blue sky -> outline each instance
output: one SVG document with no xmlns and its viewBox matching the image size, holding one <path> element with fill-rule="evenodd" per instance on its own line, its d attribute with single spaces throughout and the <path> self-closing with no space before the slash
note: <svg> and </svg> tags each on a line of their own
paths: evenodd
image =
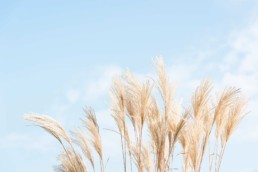
<svg viewBox="0 0 258 172">
<path fill-rule="evenodd" d="M 133 1 L 22 1 L 0 1 L 0 148 L 0 171 L 25 172 L 42 171 L 53 171 L 52 166 L 57 164 L 56 157 L 61 149 L 56 141 L 46 133 L 36 127 L 28 127 L 29 123 L 22 119 L 24 114 L 32 112 L 43 114 L 48 114 L 62 122 L 67 129 L 74 129 L 79 123 L 79 118 L 83 117 L 82 109 L 85 105 L 94 107 L 103 126 L 114 127 L 108 111 L 108 90 L 110 86 L 110 81 L 113 76 L 128 68 L 140 76 L 145 76 L 153 73 L 152 59 L 157 56 L 162 56 L 173 79 L 178 85 L 177 97 L 182 97 L 183 103 L 188 104 L 190 93 L 204 77 L 214 79 L 214 85 L 218 88 L 229 85 L 241 87 L 248 98 L 250 114 L 243 122 L 233 137 L 226 151 L 222 168 L 222 172 L 234 171 L 239 172 L 253 172 L 258 169 L 258 112 L 256 108 L 258 103 L 258 4 L 255 0 L 171 1 Z M 116 164 L 121 158 L 116 150 L 116 137 L 103 131 L 107 145 L 107 149 L 115 152 L 108 165 L 108 172 L 118 168 Z"/>
</svg>

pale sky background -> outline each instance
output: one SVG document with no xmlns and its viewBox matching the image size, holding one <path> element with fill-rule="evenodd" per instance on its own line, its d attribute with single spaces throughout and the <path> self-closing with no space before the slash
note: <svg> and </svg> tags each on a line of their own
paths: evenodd
<svg viewBox="0 0 258 172">
<path fill-rule="evenodd" d="M 249 100 L 249 116 L 245 118 L 232 138 L 226 150 L 221 170 L 223 172 L 257 172 L 258 168 L 258 21 L 258 0 L 194 0 L 182 1 L 166 0 L 96 1 L 65 1 L 57 0 L 31 1 L 27 0 L 7 1 L 0 0 L 0 171 L 21 172 L 53 172 L 53 165 L 58 164 L 56 157 L 61 150 L 59 144 L 49 134 L 38 128 L 29 126 L 29 122 L 23 120 L 23 115 L 32 112 L 47 114 L 61 121 L 68 130 L 76 128 L 84 114 L 82 108 L 87 105 L 95 109 L 101 125 L 111 128 L 115 125 L 109 114 L 108 92 L 111 78 L 127 68 L 141 76 L 145 76 L 153 73 L 152 58 L 162 56 L 173 79 L 178 87 L 177 96 L 182 98 L 184 104 L 189 103 L 189 94 L 203 78 L 212 78 L 217 89 L 226 86 L 236 86 L 242 88 Z M 107 171 L 121 171 L 121 157 L 117 148 L 119 143 L 116 134 L 101 130 L 106 144 L 105 149 L 112 152 L 105 155 L 112 155 L 107 166 Z"/>
</svg>

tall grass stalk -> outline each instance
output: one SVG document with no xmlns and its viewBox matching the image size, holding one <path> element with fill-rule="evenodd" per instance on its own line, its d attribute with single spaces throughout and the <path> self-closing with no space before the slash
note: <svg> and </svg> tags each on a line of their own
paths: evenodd
<svg viewBox="0 0 258 172">
<path fill-rule="evenodd" d="M 180 157 L 175 155 L 176 145 L 180 145 L 182 161 L 182 172 L 199 172 L 203 170 L 203 160 L 207 154 L 209 160 L 208 171 L 219 172 L 226 146 L 233 133 L 245 115 L 246 103 L 245 99 L 238 88 L 230 87 L 225 89 L 220 93 L 214 94 L 213 85 L 210 80 L 205 80 L 197 87 L 192 96 L 190 107 L 183 107 L 175 98 L 175 86 L 170 80 L 166 72 L 165 65 L 161 58 L 154 61 L 157 77 L 142 81 L 129 71 L 124 72 L 121 76 L 114 78 L 110 94 L 111 99 L 110 103 L 112 116 L 116 125 L 117 129 L 107 129 L 119 134 L 121 147 L 123 168 L 124 172 L 135 169 L 139 172 L 165 172 L 172 171 L 175 167 L 174 159 Z M 33 114 L 26 115 L 25 119 L 33 122 L 38 126 L 44 129 L 57 139 L 64 151 L 58 157 L 60 165 L 55 168 L 56 171 L 65 172 L 87 172 L 88 169 L 85 161 L 88 161 L 94 172 L 98 169 L 102 172 L 105 172 L 104 161 L 103 148 L 100 130 L 95 113 L 92 108 L 85 108 L 86 117 L 81 121 L 85 130 L 79 130 L 72 132 L 71 138 L 59 123 L 50 117 L 41 115 Z M 99 159 L 99 168 L 96 168 L 97 164 L 95 159 Z M 215 137 L 215 144 L 210 140 Z M 155 94 L 157 89 L 159 94 Z M 91 152 L 95 150 L 95 154 Z"/>
</svg>

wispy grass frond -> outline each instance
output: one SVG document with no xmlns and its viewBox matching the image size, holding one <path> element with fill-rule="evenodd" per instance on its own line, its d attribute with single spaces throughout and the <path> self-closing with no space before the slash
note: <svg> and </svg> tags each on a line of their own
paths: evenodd
<svg viewBox="0 0 258 172">
<path fill-rule="evenodd" d="M 94 148 L 98 154 L 101 160 L 102 159 L 103 161 L 103 157 L 102 144 L 101 139 L 99 131 L 99 126 L 97 121 L 96 116 L 94 112 L 91 108 L 84 110 L 86 114 L 86 119 L 83 120 L 83 123 L 84 125 L 88 130 L 91 137 L 90 140 Z"/>
<path fill-rule="evenodd" d="M 32 121 L 34 123 L 44 129 L 52 135 L 60 142 L 61 142 L 61 138 L 65 139 L 69 144 L 71 144 L 71 140 L 64 129 L 63 128 L 57 121 L 50 117 L 45 115 L 31 114 L 29 115 L 27 115 L 23 118 L 26 120 Z"/>
<path fill-rule="evenodd" d="M 202 164 L 205 157 L 209 158 L 209 171 L 219 172 L 226 146 L 233 133 L 245 115 L 246 107 L 246 102 L 239 88 L 230 87 L 223 90 L 220 94 L 216 94 L 214 99 L 213 86 L 212 81 L 206 80 L 202 81 L 193 93 L 191 99 L 189 108 L 184 107 L 176 100 L 175 91 L 175 86 L 170 80 L 166 70 L 165 65 L 161 58 L 154 60 L 156 72 L 156 78 L 152 80 L 148 79 L 144 81 L 140 80 L 132 72 L 127 71 L 119 77 L 114 78 L 110 93 L 111 101 L 111 113 L 118 131 L 114 131 L 120 136 L 121 152 L 124 172 L 135 169 L 139 172 L 167 172 L 177 169 L 173 163 L 175 158 L 182 157 L 182 172 L 196 172 L 205 171 Z M 64 152 L 58 158 L 62 164 L 55 169 L 60 172 L 87 172 L 84 160 L 88 160 L 94 171 L 100 169 L 101 172 L 105 171 L 104 164 L 103 147 L 101 138 L 99 125 L 94 111 L 90 108 L 85 108 L 86 117 L 82 121 L 83 125 L 87 131 L 78 130 L 72 133 L 72 141 L 60 124 L 56 121 L 48 116 L 36 115 L 31 115 L 25 116 L 25 119 L 33 122 L 44 129 L 56 138 L 62 145 Z M 99 163 L 99 169 L 93 155 L 98 155 Z M 182 153 L 175 155 L 175 149 L 177 152 L 180 148 Z M 210 144 L 213 137 L 215 138 L 215 144 Z M 80 153 L 76 151 L 75 145 L 80 148 Z M 84 156 L 83 159 L 80 154 L 82 152 Z"/>
<path fill-rule="evenodd" d="M 89 146 L 88 139 L 86 137 L 85 133 L 83 131 L 79 130 L 78 131 L 72 132 L 73 138 L 73 142 L 78 145 L 85 156 L 90 162 L 92 166 L 93 170 L 94 172 L 95 170 L 94 161 L 92 153 Z"/>
<path fill-rule="evenodd" d="M 64 153 L 62 153 L 62 154 L 58 156 L 58 160 L 61 162 L 61 165 L 57 166 L 55 169 L 55 171 L 60 172 L 87 172 L 87 169 L 82 158 L 79 154 L 74 152 L 74 150 L 69 149 Z"/>
</svg>

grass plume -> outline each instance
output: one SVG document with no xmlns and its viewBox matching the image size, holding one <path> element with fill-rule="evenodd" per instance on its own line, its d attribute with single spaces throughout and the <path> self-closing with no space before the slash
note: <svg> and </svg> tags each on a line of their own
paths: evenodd
<svg viewBox="0 0 258 172">
<path fill-rule="evenodd" d="M 191 105 L 187 107 L 183 107 L 175 97 L 175 85 L 170 81 L 164 62 L 159 58 L 154 61 L 156 72 L 156 78 L 147 79 L 142 81 L 129 71 L 125 71 L 121 76 L 114 78 L 110 94 L 111 99 L 110 103 L 112 116 L 116 125 L 116 129 L 108 129 L 119 134 L 121 147 L 121 152 L 123 168 L 124 172 L 135 169 L 139 172 L 166 172 L 178 169 L 173 162 L 175 158 L 182 157 L 181 167 L 181 171 L 186 172 L 199 172 L 203 170 L 203 160 L 205 157 L 209 159 L 209 171 L 219 172 L 227 144 L 241 121 L 246 114 L 246 101 L 240 89 L 232 87 L 226 88 L 219 94 L 214 94 L 212 81 L 207 80 L 203 80 L 193 93 L 191 99 Z M 82 122 L 84 128 L 87 132 L 80 129 L 72 132 L 72 139 L 58 122 L 48 116 L 33 114 L 25 116 L 25 119 L 31 121 L 37 125 L 44 129 L 57 139 L 63 148 L 64 152 L 57 156 L 61 164 L 54 169 L 60 172 L 87 172 L 85 160 L 90 164 L 94 172 L 98 169 L 102 172 L 105 171 L 104 163 L 103 146 L 99 125 L 95 114 L 92 108 L 84 109 L 86 115 Z M 177 156 L 175 149 L 181 149 L 182 153 Z M 99 166 L 96 162 L 93 151 L 95 152 L 99 161 Z M 211 137 L 215 137 L 215 143 L 211 144 Z M 76 149 L 75 147 L 79 148 L 80 152 Z"/>
</svg>

